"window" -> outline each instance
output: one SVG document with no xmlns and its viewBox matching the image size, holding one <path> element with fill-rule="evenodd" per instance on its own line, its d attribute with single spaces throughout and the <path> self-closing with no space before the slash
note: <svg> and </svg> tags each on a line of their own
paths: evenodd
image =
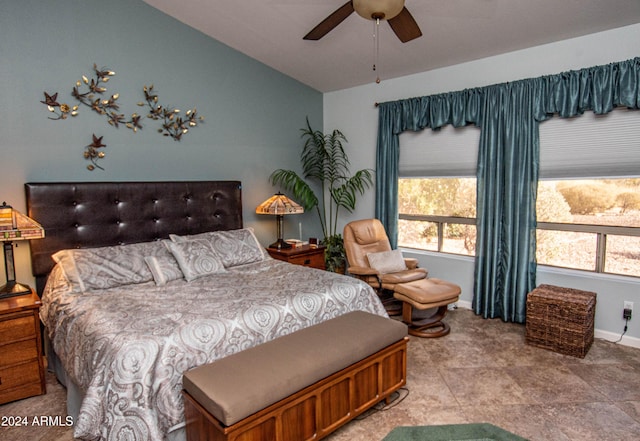
<svg viewBox="0 0 640 441">
<path fill-rule="evenodd" d="M 415 178 L 399 179 L 399 209 L 400 217 L 398 225 L 398 242 L 399 246 L 474 256 L 475 252 L 476 229 L 475 225 L 476 191 L 476 178 L 435 178 L 431 179 Z"/>
<path fill-rule="evenodd" d="M 416 133 L 406 132 L 401 135 L 399 170 L 401 178 L 399 182 L 399 203 L 398 242 L 399 246 L 474 256 L 476 235 L 475 216 L 477 146 L 479 142 L 480 130 L 473 126 L 458 128 L 448 125 L 436 131 L 426 130 Z M 425 153 L 425 145 L 430 147 Z"/>
<path fill-rule="evenodd" d="M 567 119 L 555 118 L 540 124 L 540 182 L 538 186 L 537 211 L 538 224 L 536 256 L 539 264 L 640 277 L 640 255 L 636 252 L 640 239 L 640 206 L 637 201 L 640 197 L 640 150 L 637 143 L 640 138 L 640 112 L 626 109 L 617 109 L 605 115 L 598 115 L 588 112 L 579 117 Z"/>
<path fill-rule="evenodd" d="M 536 213 L 538 221 L 536 257 L 538 264 L 575 269 L 640 277 L 640 178 L 617 179 L 565 180 L 539 181 Z M 399 180 L 399 210 L 400 214 L 398 244 L 403 247 L 474 256 L 476 235 L 475 222 L 475 178 L 404 178 Z"/>
<path fill-rule="evenodd" d="M 537 212 L 538 223 L 536 256 L 539 264 L 640 277 L 640 178 L 627 179 L 608 179 L 540 181 L 538 187 Z"/>
<path fill-rule="evenodd" d="M 537 259 L 539 264 L 567 268 L 640 277 L 640 147 L 640 111 L 617 110 L 607 115 L 597 116 L 591 113 L 572 119 L 555 118 L 540 125 L 541 161 L 537 203 Z M 451 129 L 437 132 L 427 131 L 401 138 L 399 193 L 399 246 L 471 256 L 475 256 L 475 161 L 479 131 L 473 128 Z M 425 144 L 431 147 L 425 155 Z"/>
</svg>

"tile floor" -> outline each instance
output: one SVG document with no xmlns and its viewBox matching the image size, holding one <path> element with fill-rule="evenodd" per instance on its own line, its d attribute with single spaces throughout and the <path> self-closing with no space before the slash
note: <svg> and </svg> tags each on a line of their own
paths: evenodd
<svg viewBox="0 0 640 441">
<path fill-rule="evenodd" d="M 329 437 L 328 441 L 379 441 L 395 427 L 401 425 L 426 425 L 489 422 L 533 441 L 623 441 L 640 440 L 640 350 L 597 339 L 584 360 L 525 345 L 524 326 L 495 320 L 484 320 L 465 308 L 450 312 L 447 317 L 452 329 L 451 335 L 438 339 L 410 339 L 408 354 L 408 394 L 403 401 L 398 400 L 386 409 L 371 413 L 365 418 L 353 421 Z M 0 415 L 66 415 L 64 389 L 49 375 L 48 394 L 0 406 Z M 7 441 L 72 441 L 72 430 L 66 427 L 46 428 L 42 427 L 14 428 L 0 427 L 0 439 Z"/>
<path fill-rule="evenodd" d="M 485 320 L 468 310 L 460 309 L 450 313 L 446 319 L 452 327 L 451 335 L 438 339 L 410 339 L 408 354 L 408 397 L 397 406 L 346 426 L 329 437 L 329 441 L 351 441 L 380 440 L 397 425 L 431 425 L 488 422 L 533 441 L 605 441 L 640 440 L 640 350 L 597 339 L 584 359 L 561 355 L 554 352 L 525 345 L 525 326 L 494 320 Z"/>
</svg>

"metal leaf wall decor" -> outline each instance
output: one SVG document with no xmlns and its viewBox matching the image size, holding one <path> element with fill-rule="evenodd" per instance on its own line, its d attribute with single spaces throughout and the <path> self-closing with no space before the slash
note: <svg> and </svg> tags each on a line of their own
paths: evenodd
<svg viewBox="0 0 640 441">
<path fill-rule="evenodd" d="M 107 94 L 106 84 L 116 73 L 108 68 L 98 68 L 95 62 L 93 66 L 94 76 L 90 79 L 83 74 L 72 89 L 71 96 L 77 100 L 78 104 L 72 106 L 58 101 L 58 93 L 51 94 L 44 92 L 45 99 L 41 103 L 45 104 L 50 112 L 55 114 L 48 119 L 57 120 L 65 120 L 71 117 L 76 117 L 79 113 L 80 105 L 87 107 L 106 118 L 108 123 L 117 128 L 123 125 L 135 133 L 143 128 L 140 115 L 134 112 L 127 118 L 121 111 L 118 103 L 119 93 Z M 204 121 L 204 117 L 198 115 L 196 108 L 189 109 L 183 117 L 181 110 L 171 107 L 158 104 L 159 99 L 154 90 L 154 85 L 146 86 L 142 89 L 145 101 L 137 102 L 138 106 L 147 106 L 149 110 L 147 118 L 162 123 L 158 131 L 164 136 L 170 137 L 176 141 L 180 141 L 189 130 Z M 87 147 L 83 154 L 86 159 L 92 160 L 92 165 L 88 166 L 89 171 L 98 168 L 103 169 L 94 162 L 98 159 L 104 157 L 104 152 L 95 150 L 105 145 L 100 145 L 102 137 L 98 138 L 93 134 L 94 142 Z"/>
</svg>

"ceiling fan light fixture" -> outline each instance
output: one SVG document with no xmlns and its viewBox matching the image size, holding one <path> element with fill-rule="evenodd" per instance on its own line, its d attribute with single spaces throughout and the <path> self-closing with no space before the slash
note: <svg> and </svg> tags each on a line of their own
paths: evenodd
<svg viewBox="0 0 640 441">
<path fill-rule="evenodd" d="M 389 20 L 397 16 L 404 9 L 404 0 L 353 0 L 352 2 L 354 10 L 362 17 L 369 20 L 380 19 Z"/>
</svg>

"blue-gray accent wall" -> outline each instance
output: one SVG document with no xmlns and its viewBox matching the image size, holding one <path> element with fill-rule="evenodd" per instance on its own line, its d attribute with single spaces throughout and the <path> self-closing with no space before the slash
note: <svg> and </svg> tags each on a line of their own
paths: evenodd
<svg viewBox="0 0 640 441">
<path fill-rule="evenodd" d="M 255 207 L 277 190 L 268 181 L 269 174 L 276 168 L 299 169 L 300 131 L 308 116 L 314 128 L 323 129 L 321 93 L 193 29 L 138 0 L 1 0 L 0 6 L 0 101 L 2 108 L 0 123 L 0 200 L 24 210 L 24 183 L 30 181 L 191 180 L 240 179 L 243 183 L 245 225 L 254 226 L 262 243 L 268 243 L 275 238 L 275 218 L 255 215 Z M 74 105 L 71 90 L 83 74 L 91 79 L 93 62 L 117 72 L 106 85 L 108 95 L 118 92 L 122 113 L 147 112 L 136 104 L 144 99 L 142 87 L 153 83 L 161 104 L 185 110 L 195 107 L 206 120 L 177 142 L 158 133 L 159 123 L 144 118 L 142 130 L 134 134 L 130 129 L 109 127 L 105 118 L 82 106 L 78 116 L 64 121 L 52 121 L 46 106 L 40 103 L 44 92 L 59 93 L 58 101 Z M 104 137 L 106 157 L 98 162 L 105 170 L 88 171 L 82 154 L 94 134 Z M 304 236 L 319 235 L 314 212 L 290 218 L 285 226 L 286 237 L 298 237 L 301 222 Z"/>
</svg>

